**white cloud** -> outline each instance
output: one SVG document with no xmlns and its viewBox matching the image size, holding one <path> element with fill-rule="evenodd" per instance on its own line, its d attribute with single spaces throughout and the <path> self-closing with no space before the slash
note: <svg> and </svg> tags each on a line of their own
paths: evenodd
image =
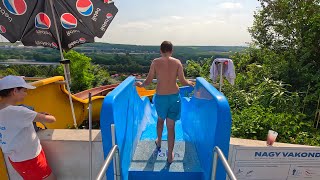
<svg viewBox="0 0 320 180">
<path fill-rule="evenodd" d="M 119 26 L 120 28 L 131 29 L 141 29 L 145 30 L 150 28 L 153 27 L 149 24 L 145 22 L 141 22 L 137 21 L 138 22 L 130 22 L 126 24 L 121 25 Z"/>
<path fill-rule="evenodd" d="M 109 43 L 134 44 L 156 45 L 160 43 L 164 40 L 171 40 L 176 45 L 245 45 L 245 42 L 251 41 L 247 28 L 251 22 L 249 21 L 250 17 L 245 17 L 238 14 L 236 15 L 232 15 L 227 19 L 221 15 L 216 15 L 199 17 L 195 16 L 186 16 L 182 18 L 174 18 L 171 16 L 163 17 L 156 19 L 141 21 L 135 21 L 127 23 L 123 25 L 118 25 L 112 24 L 106 33 L 107 35 L 97 41 L 111 42 Z"/>
<path fill-rule="evenodd" d="M 180 16 L 179 16 L 171 16 L 172 20 L 173 19 L 179 20 L 184 18 Z"/>
<path fill-rule="evenodd" d="M 222 2 L 219 6 L 220 8 L 227 9 L 241 9 L 242 7 L 243 6 L 239 3 L 227 2 L 223 3 Z"/>
<path fill-rule="evenodd" d="M 159 2 L 158 8 L 154 8 L 154 3 L 148 0 L 140 0 L 150 4 L 150 8 L 142 13 L 130 13 L 129 19 L 126 13 L 120 14 L 109 27 L 104 37 L 98 41 L 113 43 L 129 44 L 152 45 L 157 45 L 164 40 L 170 40 L 176 45 L 245 45 L 246 42 L 250 42 L 251 38 L 248 32 L 248 27 L 252 26 L 253 18 L 253 12 L 257 6 L 254 0 L 203 0 L 208 3 L 195 3 L 191 0 L 186 0 L 183 6 L 179 3 L 175 4 L 181 6 L 181 9 L 176 11 L 172 6 L 163 5 Z M 150 12 L 150 16 L 146 15 Z M 171 0 L 165 0 L 169 2 Z"/>
<path fill-rule="evenodd" d="M 253 19 L 253 13 L 260 4 L 257 0 L 203 0 L 199 1 L 187 0 L 181 1 L 166 0 L 162 1 L 140 0 L 138 1 L 117 1 L 116 4 L 119 9 L 119 12 L 102 38 L 96 40 L 101 42 L 129 44 L 152 45 L 157 45 L 164 40 L 171 40 L 176 45 L 243 45 L 247 42 L 251 41 L 250 35 L 247 30 L 252 25 Z M 0 34 L 0 42 L 7 41 Z"/>
</svg>

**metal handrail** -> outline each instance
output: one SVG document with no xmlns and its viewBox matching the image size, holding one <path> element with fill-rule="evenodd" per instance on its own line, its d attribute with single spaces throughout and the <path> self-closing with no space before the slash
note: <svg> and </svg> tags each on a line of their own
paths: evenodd
<svg viewBox="0 0 320 180">
<path fill-rule="evenodd" d="M 120 180 L 120 163 L 119 165 L 120 160 L 119 156 L 119 152 L 118 150 L 115 157 L 113 157 L 113 169 L 115 173 L 114 174 L 114 180 Z M 115 129 L 115 125 L 113 124 L 111 124 L 111 132 L 112 142 L 112 146 L 115 146 L 116 144 Z"/>
<path fill-rule="evenodd" d="M 22 77 L 24 80 L 29 81 L 34 81 L 46 79 L 46 77 L 31 77 L 19 76 Z M 0 76 L 0 79 L 4 78 L 6 76 Z"/>
<path fill-rule="evenodd" d="M 225 170 L 226 170 L 228 177 L 232 180 L 237 180 L 236 176 L 234 174 L 223 153 L 219 147 L 217 146 L 215 146 L 214 151 L 213 165 L 211 177 L 211 180 L 215 180 L 216 178 L 216 171 L 218 159 L 218 156 L 222 162 L 223 165 Z"/>
<path fill-rule="evenodd" d="M 111 161 L 116 153 L 119 157 L 118 148 L 118 146 L 116 145 L 114 145 L 112 149 L 110 151 L 106 159 L 103 164 L 103 165 L 100 170 L 96 179 L 97 180 L 102 180 L 105 175 L 106 172 L 111 162 Z M 118 164 L 120 163 L 115 163 Z"/>
</svg>

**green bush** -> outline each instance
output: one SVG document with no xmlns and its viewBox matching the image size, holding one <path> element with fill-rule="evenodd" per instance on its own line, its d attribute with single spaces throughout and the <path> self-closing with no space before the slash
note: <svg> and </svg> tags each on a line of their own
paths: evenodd
<svg viewBox="0 0 320 180">
<path fill-rule="evenodd" d="M 65 53 L 65 58 L 71 60 L 70 64 L 71 82 L 71 91 L 74 93 L 86 90 L 92 87 L 93 79 L 94 81 L 94 77 L 93 72 L 89 70 L 92 69 L 91 58 L 88 57 L 83 54 L 77 52 L 73 50 L 72 50 L 67 53 Z M 58 68 L 60 75 L 64 74 L 62 65 Z"/>
<path fill-rule="evenodd" d="M 306 121 L 304 114 L 300 113 L 296 113 L 295 115 L 287 113 L 276 113 L 274 107 L 265 108 L 258 105 L 255 105 L 233 113 L 232 136 L 235 137 L 250 139 L 266 140 L 268 130 L 273 130 L 279 133 L 277 141 L 287 143 L 303 144 L 312 145 L 319 145 L 320 136 L 319 132 L 315 129 L 310 121 Z"/>
<path fill-rule="evenodd" d="M 279 133 L 277 141 L 287 143 L 292 143 L 310 145 L 320 145 L 320 133 L 313 126 L 313 114 L 315 107 L 309 108 L 311 102 L 318 98 L 316 95 L 320 93 L 319 89 L 317 93 L 308 93 L 311 91 L 300 91 L 289 84 L 284 83 L 281 77 L 288 67 L 285 61 L 280 56 L 276 57 L 275 53 L 269 50 L 249 48 L 249 50 L 242 53 L 239 53 L 232 57 L 236 68 L 236 74 L 235 85 L 230 85 L 225 79 L 222 91 L 227 98 L 232 112 L 232 137 L 251 139 L 266 140 L 267 131 L 271 129 Z M 213 59 L 205 59 L 197 61 L 188 61 L 186 68 L 186 72 L 197 72 L 193 74 L 199 74 L 209 80 L 209 69 Z M 280 63 L 272 63 L 271 58 L 277 59 Z M 315 86 L 320 88 L 320 82 Z M 312 89 L 311 85 L 308 89 Z"/>
</svg>

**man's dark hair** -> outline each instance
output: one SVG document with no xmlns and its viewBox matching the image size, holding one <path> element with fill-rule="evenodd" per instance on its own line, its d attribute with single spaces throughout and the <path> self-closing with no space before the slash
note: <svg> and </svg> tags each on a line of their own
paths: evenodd
<svg viewBox="0 0 320 180">
<path fill-rule="evenodd" d="M 15 89 L 13 88 L 9 89 L 5 89 L 0 91 L 0 97 L 7 97 L 11 94 L 10 93 Z M 22 89 L 24 87 L 17 87 L 18 90 Z"/>
<path fill-rule="evenodd" d="M 172 52 L 173 48 L 173 46 L 171 42 L 169 41 L 163 41 L 161 45 L 161 52 L 163 53 Z"/>
</svg>

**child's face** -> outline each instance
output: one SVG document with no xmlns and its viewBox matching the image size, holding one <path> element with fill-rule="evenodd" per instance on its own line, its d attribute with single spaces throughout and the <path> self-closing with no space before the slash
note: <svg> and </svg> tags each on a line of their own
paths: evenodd
<svg viewBox="0 0 320 180">
<path fill-rule="evenodd" d="M 20 102 L 24 100 L 24 99 L 27 94 L 27 89 L 25 88 L 17 89 L 16 87 L 13 92 L 13 96 L 16 102 Z"/>
</svg>

